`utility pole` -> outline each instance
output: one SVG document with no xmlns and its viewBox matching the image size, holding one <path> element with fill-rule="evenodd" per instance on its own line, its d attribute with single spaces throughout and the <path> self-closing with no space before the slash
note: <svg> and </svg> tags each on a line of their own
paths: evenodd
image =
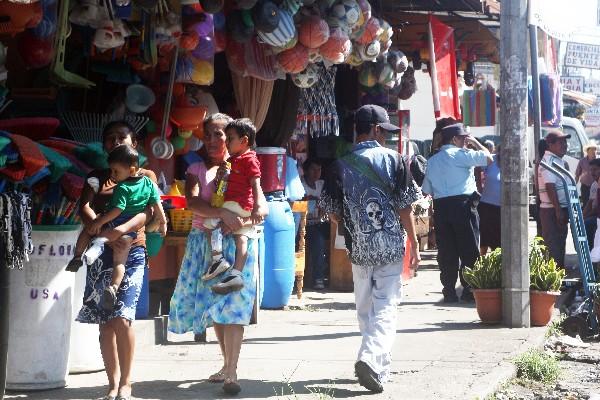
<svg viewBox="0 0 600 400">
<path fill-rule="evenodd" d="M 500 118 L 501 139 L 502 199 L 501 215 L 502 235 L 501 242 L 502 246 L 503 314 L 504 324 L 510 327 L 530 327 L 529 302 L 529 277 L 528 254 L 528 191 L 527 112 L 527 73 L 528 57 L 526 44 L 528 40 L 527 22 L 527 0 L 503 0 L 501 9 L 500 50 L 501 55 L 500 92 L 501 101 Z"/>
</svg>

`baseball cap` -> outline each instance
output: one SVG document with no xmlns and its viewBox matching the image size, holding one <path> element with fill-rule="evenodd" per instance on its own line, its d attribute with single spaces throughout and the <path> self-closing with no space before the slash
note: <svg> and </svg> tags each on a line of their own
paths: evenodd
<svg viewBox="0 0 600 400">
<path fill-rule="evenodd" d="M 449 125 L 441 129 L 442 137 L 445 139 L 449 139 L 455 136 L 468 136 L 468 134 L 464 129 L 464 127 L 462 123 L 458 123 L 450 125 Z"/>
<path fill-rule="evenodd" d="M 553 143 L 557 140 L 560 139 L 564 138 L 566 139 L 571 138 L 571 134 L 566 134 L 561 131 L 557 130 L 553 130 L 555 131 L 550 131 L 546 136 L 545 138 L 546 142 Z"/>
<path fill-rule="evenodd" d="M 369 104 L 361 107 L 356 111 L 355 116 L 355 123 L 365 123 L 380 126 L 384 130 L 391 132 L 397 132 L 401 130 L 401 128 L 395 125 L 391 124 L 387 111 L 382 107 L 377 105 Z"/>
</svg>

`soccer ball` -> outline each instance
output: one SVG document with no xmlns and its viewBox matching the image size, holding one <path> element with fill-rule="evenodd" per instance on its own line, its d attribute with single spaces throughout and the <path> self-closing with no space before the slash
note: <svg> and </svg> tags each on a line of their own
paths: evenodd
<svg viewBox="0 0 600 400">
<path fill-rule="evenodd" d="M 358 46 L 358 50 L 361 58 L 365 61 L 372 61 L 376 59 L 380 52 L 381 46 L 379 41 L 377 40 L 370 43 Z"/>
<path fill-rule="evenodd" d="M 318 62 L 322 62 L 323 61 L 323 57 L 320 53 L 320 49 L 309 49 L 309 63 L 313 64 Z"/>
<path fill-rule="evenodd" d="M 350 30 L 353 28 L 359 23 L 361 15 L 361 9 L 356 0 L 336 0 L 330 9 L 328 15 L 329 15 L 328 22 L 331 27 L 340 27 L 344 29 Z"/>
<path fill-rule="evenodd" d="M 319 78 L 318 71 L 318 67 L 314 64 L 309 64 L 307 68 L 303 71 L 296 74 L 292 74 L 292 82 L 297 86 L 304 89 L 309 88 L 316 84 Z"/>
</svg>

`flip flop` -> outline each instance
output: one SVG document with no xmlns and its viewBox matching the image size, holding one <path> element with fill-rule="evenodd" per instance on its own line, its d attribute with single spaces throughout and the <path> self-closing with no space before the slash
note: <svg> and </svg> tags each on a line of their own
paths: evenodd
<svg viewBox="0 0 600 400">
<path fill-rule="evenodd" d="M 237 381 L 229 377 L 227 377 L 224 382 L 223 389 L 226 394 L 235 395 L 236 395 L 241 392 L 241 387 Z"/>
<path fill-rule="evenodd" d="M 212 383 L 223 383 L 225 380 L 225 376 L 224 372 L 220 371 L 209 376 L 208 381 Z"/>
</svg>

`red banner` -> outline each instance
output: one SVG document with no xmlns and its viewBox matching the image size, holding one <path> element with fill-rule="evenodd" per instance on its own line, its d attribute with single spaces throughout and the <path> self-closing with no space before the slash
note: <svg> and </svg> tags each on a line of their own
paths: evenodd
<svg viewBox="0 0 600 400">
<path fill-rule="evenodd" d="M 436 118 L 447 117 L 451 117 L 460 120 L 461 118 L 458 87 L 456 59 L 455 51 L 454 32 L 453 28 L 443 23 L 435 17 L 431 15 L 429 21 L 431 28 L 435 58 L 436 76 L 431 79 L 437 78 L 437 85 L 439 101 L 439 110 L 435 110 Z"/>
</svg>

